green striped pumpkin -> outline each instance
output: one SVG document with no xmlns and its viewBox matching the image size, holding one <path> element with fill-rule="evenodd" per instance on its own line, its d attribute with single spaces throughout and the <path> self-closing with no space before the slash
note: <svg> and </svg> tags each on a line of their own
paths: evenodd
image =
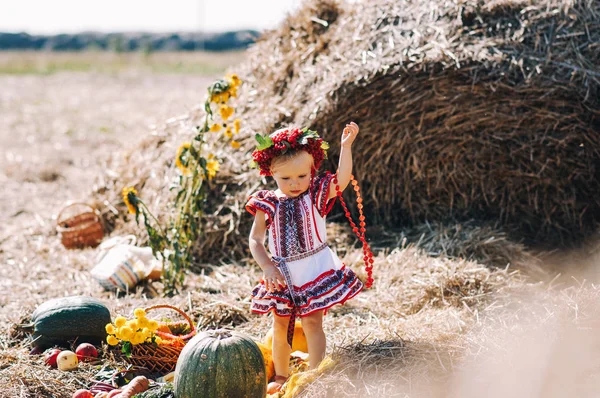
<svg viewBox="0 0 600 398">
<path fill-rule="evenodd" d="M 111 318 L 109 310 L 100 300 L 86 296 L 72 296 L 52 299 L 41 304 L 32 314 L 32 325 L 34 329 L 33 338 L 33 345 L 45 349 L 56 345 L 67 347 L 74 341 L 78 343 L 86 342 L 98 345 L 102 343 L 106 337 L 105 325 L 111 322 Z"/>
<path fill-rule="evenodd" d="M 182 398 L 264 398 L 266 394 L 266 370 L 262 354 L 259 348 L 252 339 L 238 332 L 221 329 L 206 331 L 197 335 L 188 342 L 183 349 L 176 364 L 174 384 L 175 397 Z"/>
</svg>

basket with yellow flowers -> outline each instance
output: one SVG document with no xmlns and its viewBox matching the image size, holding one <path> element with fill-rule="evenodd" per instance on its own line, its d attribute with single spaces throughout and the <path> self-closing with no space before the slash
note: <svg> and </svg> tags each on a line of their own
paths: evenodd
<svg viewBox="0 0 600 398">
<path fill-rule="evenodd" d="M 196 328 L 188 315 L 177 307 L 165 304 L 144 308 L 135 308 L 133 319 L 128 319 L 122 316 L 117 317 L 114 322 L 106 325 L 107 343 L 112 346 L 121 345 L 121 352 L 125 355 L 125 359 L 133 365 L 147 368 L 153 372 L 164 374 L 174 371 L 180 353 L 187 341 L 196 334 Z M 169 309 L 177 312 L 186 320 L 174 322 L 166 322 L 147 318 L 147 313 L 157 309 Z"/>
</svg>

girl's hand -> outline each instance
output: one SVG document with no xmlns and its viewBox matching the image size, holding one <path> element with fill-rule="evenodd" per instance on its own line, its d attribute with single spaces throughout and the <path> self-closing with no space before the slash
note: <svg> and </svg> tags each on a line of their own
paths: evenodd
<svg viewBox="0 0 600 398">
<path fill-rule="evenodd" d="M 341 142 L 341 146 L 349 148 L 351 146 L 355 139 L 359 131 L 359 128 L 357 124 L 353 122 L 350 122 L 352 123 L 346 125 L 343 131 Z"/>
<path fill-rule="evenodd" d="M 278 291 L 281 287 L 285 287 L 286 285 L 285 279 L 279 270 L 273 265 L 269 265 L 263 269 L 263 278 L 267 291 L 271 292 Z"/>
</svg>

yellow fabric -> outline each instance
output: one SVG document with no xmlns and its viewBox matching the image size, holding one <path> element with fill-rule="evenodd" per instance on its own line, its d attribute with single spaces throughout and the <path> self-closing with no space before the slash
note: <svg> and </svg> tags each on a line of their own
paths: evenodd
<svg viewBox="0 0 600 398">
<path fill-rule="evenodd" d="M 331 369 L 335 365 L 335 361 L 330 356 L 326 356 L 317 369 L 292 374 L 281 390 L 285 392 L 280 398 L 292 398 L 301 392 L 307 385 L 316 380 L 318 376 Z M 268 397 L 272 398 L 276 397 Z"/>
</svg>

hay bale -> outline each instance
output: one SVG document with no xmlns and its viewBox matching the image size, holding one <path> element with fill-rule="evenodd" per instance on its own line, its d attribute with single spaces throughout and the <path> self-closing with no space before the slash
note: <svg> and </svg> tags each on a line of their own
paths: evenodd
<svg viewBox="0 0 600 398">
<path fill-rule="evenodd" d="M 550 0 L 481 2 L 411 1 L 341 2 L 330 0 L 310 1 L 250 50 L 245 79 L 253 86 L 247 91 L 245 115 L 250 118 L 256 131 L 271 131 L 283 124 L 307 125 L 321 132 L 332 144 L 330 168 L 334 169 L 339 151 L 339 133 L 345 122 L 355 120 L 363 130 L 355 152 L 355 173 L 361 182 L 371 215 L 385 225 L 452 218 L 460 220 L 472 218 L 497 221 L 531 241 L 553 241 L 579 237 L 594 229 L 600 217 L 600 187 L 596 168 L 599 161 L 600 59 L 600 2 Z"/>
</svg>

